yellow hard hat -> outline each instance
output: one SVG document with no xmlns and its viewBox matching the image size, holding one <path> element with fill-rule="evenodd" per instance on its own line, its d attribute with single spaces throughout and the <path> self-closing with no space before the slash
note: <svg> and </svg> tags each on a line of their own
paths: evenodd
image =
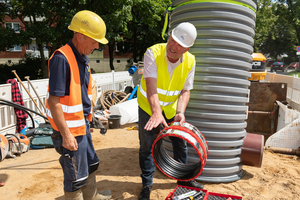
<svg viewBox="0 0 300 200">
<path fill-rule="evenodd" d="M 106 30 L 106 26 L 102 18 L 95 13 L 87 10 L 83 10 L 75 14 L 72 20 L 70 26 L 69 24 L 68 29 L 72 30 L 72 31 L 80 33 L 89 37 L 95 40 L 100 43 L 105 44 L 109 43 L 107 42 L 109 41 L 105 38 Z"/>
</svg>

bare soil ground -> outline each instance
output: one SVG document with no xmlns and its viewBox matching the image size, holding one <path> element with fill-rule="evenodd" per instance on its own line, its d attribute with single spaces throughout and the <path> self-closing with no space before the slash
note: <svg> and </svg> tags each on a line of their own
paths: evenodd
<svg viewBox="0 0 300 200">
<path fill-rule="evenodd" d="M 14 159 L 8 158 L 0 162 L 0 181 L 5 183 L 4 187 L 0 187 L 0 200 L 34 200 L 38 199 L 49 200 L 63 200 L 63 174 L 58 160 L 59 156 L 53 148 L 49 149 L 31 150 Z M 97 172 L 97 184 L 98 190 L 110 189 L 113 193 L 112 200 L 118 200 L 124 199 L 129 200 L 136 200 L 142 186 L 141 182 L 138 158 L 138 153 L 139 143 L 137 130 L 126 130 L 127 127 L 135 126 L 137 124 L 127 124 L 117 129 L 109 129 L 105 136 L 101 135 L 96 128 L 92 134 L 94 145 L 98 156 L 100 160 L 100 166 Z M 264 151 L 262 168 L 243 166 L 246 175 L 240 180 L 230 183 L 204 183 L 205 189 L 211 192 L 241 196 L 246 200 L 295 200 L 300 199 L 300 159 L 296 156 L 279 154 L 268 151 Z M 156 170 L 154 177 L 154 183 L 151 195 L 151 200 L 164 200 L 170 192 L 174 190 L 176 186 L 176 180 L 171 179 L 162 174 L 159 170 Z"/>
</svg>

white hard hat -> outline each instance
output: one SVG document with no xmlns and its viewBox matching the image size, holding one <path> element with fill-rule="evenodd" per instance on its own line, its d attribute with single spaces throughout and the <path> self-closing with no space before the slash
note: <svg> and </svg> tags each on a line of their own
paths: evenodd
<svg viewBox="0 0 300 200">
<path fill-rule="evenodd" d="M 172 38 L 183 47 L 187 48 L 192 46 L 197 36 L 197 31 L 194 25 L 188 22 L 182 22 L 184 23 L 180 23 L 177 27 L 172 30 Z"/>
</svg>

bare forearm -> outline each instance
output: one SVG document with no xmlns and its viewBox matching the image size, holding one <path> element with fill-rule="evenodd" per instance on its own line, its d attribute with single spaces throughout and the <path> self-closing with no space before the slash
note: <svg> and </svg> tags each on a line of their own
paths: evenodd
<svg viewBox="0 0 300 200">
<path fill-rule="evenodd" d="M 190 98 L 190 91 L 188 90 L 182 90 L 181 94 L 179 96 L 177 104 L 177 111 L 180 111 L 184 113 Z"/>
<path fill-rule="evenodd" d="M 158 98 L 156 79 L 154 78 L 147 78 L 146 81 L 147 91 L 147 95 L 148 101 L 150 105 L 152 112 L 152 114 L 159 113 L 161 113 L 161 110 L 159 102 L 159 96 Z"/>
<path fill-rule="evenodd" d="M 183 90 L 180 95 L 178 99 L 177 106 L 176 114 L 174 119 L 176 120 L 174 121 L 179 121 L 181 125 L 185 120 L 185 116 L 184 113 L 190 98 L 190 91 L 188 90 Z"/>
</svg>

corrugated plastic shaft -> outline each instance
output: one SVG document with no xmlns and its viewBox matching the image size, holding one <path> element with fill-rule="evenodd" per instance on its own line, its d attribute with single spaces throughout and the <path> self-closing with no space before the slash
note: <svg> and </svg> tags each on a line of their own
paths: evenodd
<svg viewBox="0 0 300 200">
<path fill-rule="evenodd" d="M 246 124 L 249 96 L 249 81 L 252 57 L 253 50 L 255 21 L 256 15 L 254 10 L 256 10 L 256 4 L 251 0 L 238 0 L 232 3 L 218 1 L 218 2 L 197 1 L 177 7 L 179 5 L 191 1 L 175 0 L 172 7 L 176 7 L 170 14 L 169 27 L 169 32 L 181 22 L 189 22 L 195 25 L 198 34 L 195 43 L 189 50 L 196 58 L 196 68 L 194 84 L 194 88 L 191 92 L 191 97 L 185 113 L 187 122 L 192 124 L 198 128 L 206 138 L 209 148 L 207 163 L 197 180 L 209 182 L 229 182 L 239 180 L 243 175 L 242 166 L 240 156 L 243 143 L 243 138 L 246 134 Z M 189 162 L 196 162 L 192 148 L 189 152 Z M 168 141 L 164 140 L 164 147 L 172 153 L 172 148 L 169 147 Z"/>
</svg>

